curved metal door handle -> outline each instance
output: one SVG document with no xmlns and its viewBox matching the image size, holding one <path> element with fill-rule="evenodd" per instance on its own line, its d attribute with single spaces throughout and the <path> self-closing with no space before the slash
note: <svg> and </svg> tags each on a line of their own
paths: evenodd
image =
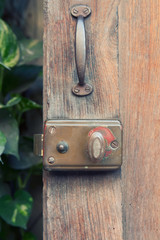
<svg viewBox="0 0 160 240">
<path fill-rule="evenodd" d="M 75 95 L 80 96 L 85 96 L 90 94 L 93 90 L 92 86 L 88 84 L 85 83 L 85 78 L 86 58 L 86 42 L 85 31 L 84 18 L 90 15 L 91 14 L 91 10 L 88 6 L 84 5 L 77 5 L 72 7 L 71 12 L 72 16 L 77 17 L 76 36 L 76 45 L 75 43 L 76 50 L 75 48 L 76 54 L 76 62 L 77 72 L 79 80 L 79 83 L 75 86 L 72 89 L 72 91 Z"/>
<path fill-rule="evenodd" d="M 76 61 L 77 71 L 79 79 L 79 83 L 80 85 L 84 85 L 85 70 L 86 58 L 86 46 L 85 33 L 84 18 L 81 16 L 79 16 L 77 21 L 76 34 Z"/>
</svg>

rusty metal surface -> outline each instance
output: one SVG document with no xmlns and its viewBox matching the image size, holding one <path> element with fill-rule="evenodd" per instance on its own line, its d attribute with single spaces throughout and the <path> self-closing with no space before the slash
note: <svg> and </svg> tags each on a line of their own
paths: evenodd
<svg viewBox="0 0 160 240">
<path fill-rule="evenodd" d="M 91 8 L 89 6 L 85 5 L 74 5 L 73 7 L 72 5 L 71 12 L 72 16 L 77 17 L 81 16 L 85 18 L 86 17 L 90 15 L 91 13 Z"/>
<path fill-rule="evenodd" d="M 82 85 L 79 84 L 75 85 L 72 89 L 72 93 L 73 91 L 74 95 L 81 96 L 86 96 L 92 93 L 93 89 L 91 85 L 90 84 L 86 84 Z"/>
<path fill-rule="evenodd" d="M 54 120 L 50 120 L 45 123 L 44 132 L 44 161 L 43 159 L 44 169 L 51 171 L 54 170 L 112 170 L 116 169 L 120 167 L 122 163 L 122 127 L 119 121 L 115 120 Z M 106 150 L 106 154 L 101 162 L 95 162 L 91 161 L 88 151 L 88 141 L 92 132 L 97 131 L 105 131 L 109 131 L 110 142 L 108 140 L 108 146 Z M 57 148 L 64 142 L 68 145 L 67 151 L 64 153 L 60 153 Z M 115 149 L 110 146 L 113 141 L 118 141 L 118 147 Z M 50 161 L 50 159 L 54 159 L 54 161 Z M 54 128 L 54 131 L 49 131 Z"/>
</svg>

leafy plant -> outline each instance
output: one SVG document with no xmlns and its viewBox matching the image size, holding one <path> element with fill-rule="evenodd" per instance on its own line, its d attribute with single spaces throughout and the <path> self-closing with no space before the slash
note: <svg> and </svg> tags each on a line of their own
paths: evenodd
<svg viewBox="0 0 160 240">
<path fill-rule="evenodd" d="M 24 92 L 28 89 L 41 73 L 42 69 L 40 66 L 31 65 L 30 62 L 42 56 L 42 42 L 37 40 L 24 39 L 18 40 L 11 28 L 6 22 L 0 19 L 0 163 L 0 230 L 0 240 L 12 239 L 35 240 L 35 237 L 27 231 L 27 225 L 32 209 L 33 203 L 33 199 L 27 189 L 30 177 L 41 169 L 41 160 L 33 155 L 32 150 L 32 146 L 33 142 L 31 138 L 23 136 L 21 128 L 22 128 L 24 120 L 24 113 L 32 109 L 41 109 L 41 105 L 38 104 L 24 96 Z M 1 1 L 0 6 L 4 4 L 4 1 Z M 0 10 L 0 15 L 3 13 Z"/>
</svg>

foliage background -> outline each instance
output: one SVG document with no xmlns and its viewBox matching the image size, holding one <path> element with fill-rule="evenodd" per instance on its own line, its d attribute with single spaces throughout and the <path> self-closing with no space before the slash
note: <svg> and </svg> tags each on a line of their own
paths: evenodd
<svg viewBox="0 0 160 240">
<path fill-rule="evenodd" d="M 41 91 L 42 83 L 42 67 L 32 64 L 34 60 L 42 56 L 42 42 L 36 39 L 28 39 L 24 31 L 25 22 L 23 17 L 28 1 L 20 1 L 0 0 L 0 14 L 1 18 L 0 23 L 0 153 L 1 157 L 0 174 L 0 182 L 1 186 L 0 191 L 0 239 L 15 239 L 32 240 L 37 238 L 30 232 L 34 223 L 28 224 L 33 206 L 35 204 L 35 200 L 29 192 L 33 192 L 33 184 L 32 180 L 35 179 L 34 175 L 37 176 L 41 174 L 41 159 L 37 158 L 33 155 L 32 147 L 33 141 L 31 131 L 28 131 L 31 127 L 33 131 L 33 115 L 35 118 L 35 109 L 41 112 L 41 94 L 37 96 L 37 88 Z M 33 101 L 35 99 L 39 100 L 39 104 Z M 34 185 L 35 189 L 38 186 Z"/>
</svg>

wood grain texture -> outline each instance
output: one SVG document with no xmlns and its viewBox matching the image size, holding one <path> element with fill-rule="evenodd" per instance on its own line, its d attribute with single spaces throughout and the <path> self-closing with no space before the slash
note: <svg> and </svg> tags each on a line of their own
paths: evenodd
<svg viewBox="0 0 160 240">
<path fill-rule="evenodd" d="M 159 169 L 160 163 L 160 1 L 156 0 L 145 0 L 127 1 L 123 0 L 119 6 L 119 66 L 121 110 L 120 111 L 124 128 L 124 148 L 123 157 L 124 161 L 122 174 L 123 178 L 123 207 L 124 229 L 124 240 L 160 240 L 160 173 Z"/>
<path fill-rule="evenodd" d="M 95 119 L 95 117 L 104 119 L 109 118 L 117 118 L 119 115 L 119 97 L 117 55 L 118 54 L 117 49 L 118 44 L 117 33 L 117 13 L 118 1 L 95 1 L 87 0 L 82 2 L 91 6 L 92 11 L 92 15 L 85 20 L 87 43 L 87 56 L 86 81 L 94 85 L 94 93 L 88 97 L 80 98 L 72 95 L 71 90 L 72 86 L 78 81 L 75 63 L 75 47 L 74 49 L 76 20 L 70 15 L 70 7 L 75 4 L 82 1 L 73 0 L 67 1 L 57 0 L 59 1 L 44 1 L 45 15 L 44 40 L 44 68 L 47 87 L 44 90 L 44 96 L 48 101 L 46 105 L 44 102 L 44 110 L 49 119 L 55 118 L 64 118 L 79 119 L 91 118 Z"/>
<path fill-rule="evenodd" d="M 74 49 L 76 20 L 70 14 L 70 7 L 75 4 L 82 3 L 81 1 L 75 0 L 44 0 L 44 120 L 49 119 L 117 119 L 119 116 L 119 94 L 118 71 L 118 13 L 117 13 L 119 1 L 109 0 L 84 0 L 83 4 L 88 4 L 92 9 L 92 13 L 90 17 L 85 20 L 86 33 L 87 39 L 87 56 L 86 81 L 94 86 L 94 93 L 88 97 L 78 98 L 71 93 L 72 86 L 78 81 L 75 63 L 75 47 Z M 50 173 L 44 171 L 43 203 L 44 219 L 44 240 L 54 239 L 55 240 L 122 240 L 121 188 L 121 175 L 120 171 L 109 173 Z"/>
</svg>

